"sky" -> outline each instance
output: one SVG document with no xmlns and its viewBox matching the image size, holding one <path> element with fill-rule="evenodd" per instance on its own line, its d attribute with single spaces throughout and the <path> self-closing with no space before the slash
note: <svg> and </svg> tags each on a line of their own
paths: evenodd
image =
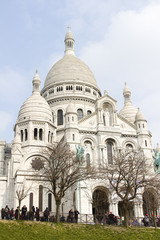
<svg viewBox="0 0 160 240">
<path fill-rule="evenodd" d="M 141 111 L 147 120 L 149 129 L 152 133 L 153 148 L 160 140 L 160 109 L 159 105 L 160 99 L 160 0 L 70 0 L 5 0 L 7 1 L 0 0 L 0 109 L 0 139 L 9 142 L 13 140 L 14 134 L 13 129 L 17 119 L 19 110 L 24 101 L 32 94 L 32 80 L 36 70 L 38 70 L 41 81 L 41 89 L 43 88 L 44 82 L 47 74 L 52 66 L 60 59 L 64 56 L 64 39 L 67 31 L 67 27 L 70 26 L 75 39 L 75 54 L 90 67 L 95 77 L 102 94 L 107 90 L 110 96 L 117 100 L 118 113 L 124 105 L 123 92 L 125 81 L 132 92 L 132 102 L 134 106 L 139 107 Z"/>
</svg>

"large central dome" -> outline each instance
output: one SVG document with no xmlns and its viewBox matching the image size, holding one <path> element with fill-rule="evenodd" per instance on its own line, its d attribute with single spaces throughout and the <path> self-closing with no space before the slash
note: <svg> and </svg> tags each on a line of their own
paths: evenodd
<svg viewBox="0 0 160 240">
<path fill-rule="evenodd" d="M 96 87 L 97 89 L 97 84 L 93 74 L 87 65 L 75 56 L 70 54 L 71 55 L 67 54 L 65 56 L 52 67 L 47 76 L 45 82 L 44 87 L 47 87 L 52 85 L 56 83 L 61 83 L 67 81 L 73 81 L 86 84 L 88 83 Z"/>
<path fill-rule="evenodd" d="M 87 86 L 87 85 L 93 89 L 96 89 L 100 94 L 100 91 L 97 85 L 96 81 L 92 72 L 88 66 L 85 63 L 75 56 L 74 47 L 74 39 L 73 35 L 70 30 L 66 33 L 65 40 L 64 39 L 65 45 L 65 56 L 54 65 L 53 66 L 49 72 L 46 78 L 42 92 L 42 94 L 47 90 L 52 88 L 61 84 L 66 84 L 70 83 L 74 84 L 79 84 Z"/>
</svg>

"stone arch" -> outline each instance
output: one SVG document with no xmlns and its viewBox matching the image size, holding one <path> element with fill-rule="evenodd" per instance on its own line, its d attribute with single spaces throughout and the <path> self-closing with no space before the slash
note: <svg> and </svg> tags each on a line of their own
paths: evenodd
<svg viewBox="0 0 160 240">
<path fill-rule="evenodd" d="M 109 139 L 111 139 L 115 142 L 115 146 L 113 147 L 118 148 L 120 148 L 120 144 L 117 138 L 111 135 L 109 135 L 108 134 L 107 139 L 105 135 L 102 140 L 102 144 L 105 146 L 106 145 L 106 141 Z"/>
<path fill-rule="evenodd" d="M 96 141 L 93 137 L 89 135 L 84 135 L 86 136 L 82 137 L 80 143 L 81 141 L 81 145 L 84 145 L 85 140 L 86 141 L 90 141 L 91 142 L 93 147 L 97 146 L 96 145 Z"/>
<path fill-rule="evenodd" d="M 128 140 L 124 140 L 122 144 L 122 148 L 125 149 L 126 149 L 127 144 L 131 144 L 133 146 L 133 150 L 136 150 L 136 145 L 137 145 L 135 141 L 132 139 L 126 139 Z"/>
<path fill-rule="evenodd" d="M 112 108 L 114 113 L 116 110 L 116 104 L 112 101 L 109 99 L 104 99 L 100 104 L 99 106 L 102 110 L 105 104 L 109 104 Z"/>
<path fill-rule="evenodd" d="M 97 186 L 93 189 L 92 196 L 92 211 L 94 215 L 94 216 L 98 214 L 104 215 L 105 213 L 109 211 L 109 191 L 106 187 L 102 186 Z"/>
<path fill-rule="evenodd" d="M 153 188 L 146 188 L 143 193 L 142 198 L 143 196 L 143 211 L 144 215 L 148 214 L 149 217 L 151 217 L 153 216 L 151 215 L 156 213 L 157 216 L 159 205 L 158 196 L 156 190 Z"/>
</svg>

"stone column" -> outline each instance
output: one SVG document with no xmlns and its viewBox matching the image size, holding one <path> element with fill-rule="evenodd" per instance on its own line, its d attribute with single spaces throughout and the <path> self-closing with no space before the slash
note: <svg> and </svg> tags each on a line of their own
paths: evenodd
<svg viewBox="0 0 160 240">
<path fill-rule="evenodd" d="M 111 202 L 109 206 L 109 212 L 111 212 L 116 216 L 118 216 L 118 203 L 116 202 Z"/>
<path fill-rule="evenodd" d="M 47 143 L 48 141 L 48 123 L 45 123 L 44 132 L 44 142 Z"/>
</svg>

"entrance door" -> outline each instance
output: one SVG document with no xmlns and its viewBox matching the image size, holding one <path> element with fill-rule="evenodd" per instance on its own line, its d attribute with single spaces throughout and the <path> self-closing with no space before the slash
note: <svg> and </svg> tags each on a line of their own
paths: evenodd
<svg viewBox="0 0 160 240">
<path fill-rule="evenodd" d="M 94 191 L 93 196 L 93 213 L 94 215 L 97 214 L 95 215 L 99 214 L 104 215 L 108 210 L 109 212 L 109 206 L 107 194 L 106 192 L 100 189 L 98 189 Z"/>
</svg>

